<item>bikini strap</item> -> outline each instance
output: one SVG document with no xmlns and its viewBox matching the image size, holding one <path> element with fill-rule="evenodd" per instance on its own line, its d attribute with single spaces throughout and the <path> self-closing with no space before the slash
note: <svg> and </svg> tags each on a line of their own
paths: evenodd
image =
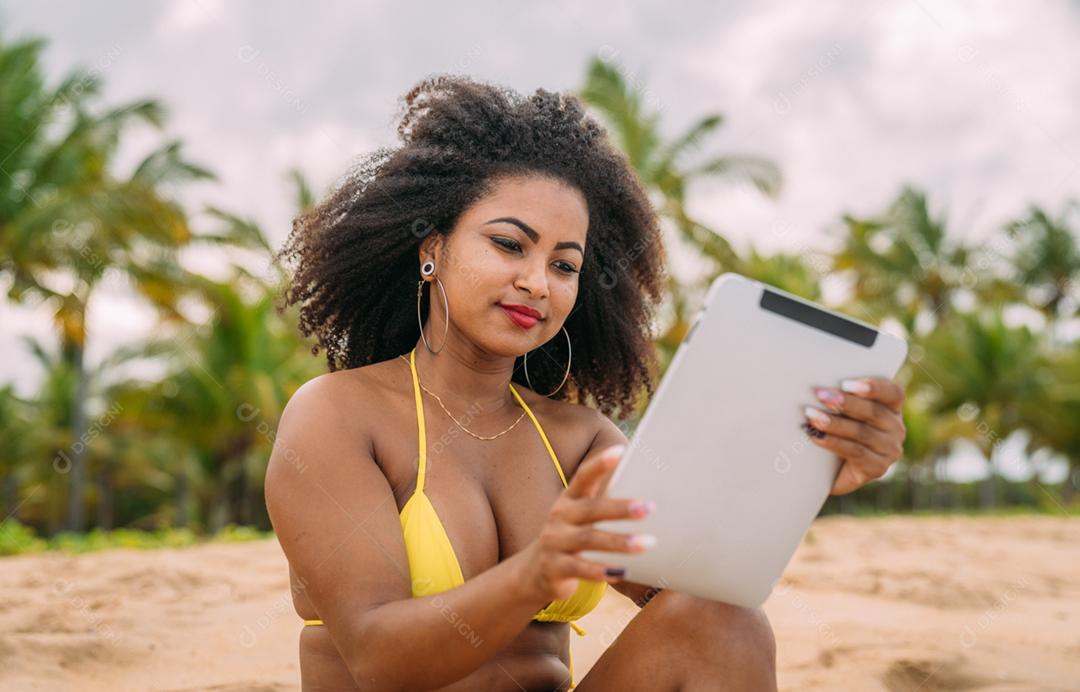
<svg viewBox="0 0 1080 692">
<path fill-rule="evenodd" d="M 415 492 L 422 492 L 425 486 L 426 470 L 426 433 L 423 406 L 418 377 L 415 365 L 415 347 L 410 353 L 410 366 L 412 377 L 415 400 L 419 441 L 418 445 L 419 449 L 417 479 Z"/>
<path fill-rule="evenodd" d="M 528 406 L 516 390 L 511 383 L 509 387 L 515 397 L 530 418 L 537 429 L 550 456 L 561 480 L 564 487 L 568 486 L 564 473 L 552 447 L 542 427 Z"/>
<path fill-rule="evenodd" d="M 418 429 L 418 444 L 419 450 L 416 492 L 420 492 L 425 488 L 426 470 L 426 431 L 422 399 L 417 372 L 415 366 L 415 347 L 410 353 L 410 367 L 413 383 Z M 531 410 L 511 383 L 507 384 L 516 399 L 525 411 L 538 431 L 564 487 L 568 485 L 560 463 L 542 427 Z"/>
</svg>

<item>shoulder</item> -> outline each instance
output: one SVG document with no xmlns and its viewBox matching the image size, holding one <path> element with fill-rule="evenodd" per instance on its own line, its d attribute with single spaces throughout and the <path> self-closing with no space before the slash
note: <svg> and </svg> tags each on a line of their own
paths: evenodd
<svg viewBox="0 0 1080 692">
<path fill-rule="evenodd" d="M 286 407 L 320 408 L 324 410 L 331 407 L 361 404 L 373 405 L 378 403 L 378 398 L 387 394 L 394 382 L 392 374 L 399 365 L 393 359 L 359 367 L 320 374 L 303 383 L 290 398 Z"/>
<path fill-rule="evenodd" d="M 600 452 L 609 447 L 621 444 L 629 446 L 629 441 L 623 430 L 607 416 L 595 409 L 585 407 L 592 415 L 592 420 L 595 430 L 595 434 L 583 457 L 587 457 Z"/>
<path fill-rule="evenodd" d="M 388 361 L 360 367 L 321 374 L 306 381 L 291 395 L 282 412 L 278 429 L 282 431 L 300 428 L 329 434 L 344 435 L 354 442 L 366 436 L 365 422 L 372 420 L 370 413 L 379 411 L 386 400 L 392 380 L 386 371 L 394 365 Z"/>
<path fill-rule="evenodd" d="M 298 418 L 309 419 L 324 419 L 330 421 L 339 421 L 348 407 L 370 396 L 370 387 L 365 385 L 368 378 L 360 374 L 357 369 L 320 374 L 304 382 L 289 398 L 282 412 L 282 423 Z"/>
<path fill-rule="evenodd" d="M 520 384 L 514 383 L 514 387 L 525 402 L 533 412 L 546 425 L 551 425 L 564 433 L 569 432 L 580 434 L 590 433 L 589 440 L 595 432 L 598 422 L 597 417 L 604 418 L 596 410 L 584 405 L 545 397 Z"/>
<path fill-rule="evenodd" d="M 596 409 L 583 404 L 548 399 L 524 388 L 518 388 L 528 405 L 533 408 L 537 415 L 550 422 L 561 431 L 571 431 L 576 442 L 576 449 L 582 450 L 574 457 L 574 467 L 586 458 L 611 446 L 622 444 L 629 444 L 627 437 L 621 428 L 607 416 Z"/>
<path fill-rule="evenodd" d="M 282 508 L 292 504 L 313 486 L 320 488 L 345 487 L 365 476 L 374 485 L 384 474 L 374 455 L 374 431 L 380 423 L 372 418 L 380 409 L 382 397 L 370 373 L 360 372 L 361 368 L 325 373 L 309 379 L 296 389 L 285 405 L 273 435 L 273 445 L 267 465 L 264 485 L 268 507 L 276 507 L 278 519 L 284 521 Z M 312 479 L 313 483 L 300 483 L 301 478 Z M 304 501 L 321 501 L 317 495 Z"/>
</svg>

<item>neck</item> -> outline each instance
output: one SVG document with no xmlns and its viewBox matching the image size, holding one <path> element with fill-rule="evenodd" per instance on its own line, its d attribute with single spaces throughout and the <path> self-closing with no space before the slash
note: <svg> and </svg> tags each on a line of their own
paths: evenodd
<svg viewBox="0 0 1080 692">
<path fill-rule="evenodd" d="M 478 353 L 473 349 L 464 349 L 449 341 L 436 354 L 430 353 L 422 340 L 418 340 L 415 349 L 415 366 L 419 380 L 423 387 L 438 395 L 445 404 L 457 410 L 466 409 L 477 415 L 493 414 L 511 408 L 518 408 L 517 402 L 508 386 L 512 378 L 515 358 Z"/>
</svg>

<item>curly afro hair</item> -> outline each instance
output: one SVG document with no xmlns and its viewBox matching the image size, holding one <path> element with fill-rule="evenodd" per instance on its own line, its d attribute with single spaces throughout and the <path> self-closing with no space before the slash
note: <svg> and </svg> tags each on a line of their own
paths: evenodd
<svg viewBox="0 0 1080 692">
<path fill-rule="evenodd" d="M 654 311 L 663 298 L 666 276 L 665 255 L 658 218 L 633 168 L 575 96 L 539 89 L 527 98 L 509 89 L 450 74 L 424 79 L 403 97 L 398 131 L 402 145 L 377 149 L 359 160 L 326 198 L 294 219 L 291 233 L 277 256 L 291 270 L 278 311 L 299 303 L 299 329 L 304 336 L 317 335 L 312 355 L 325 347 L 330 371 L 353 368 L 393 358 L 413 347 L 420 336 L 415 310 L 420 243 L 429 232 L 448 234 L 464 210 L 487 194 L 501 177 L 542 175 L 568 183 L 583 192 L 588 208 L 587 250 L 580 274 L 577 300 L 564 324 L 573 342 L 572 368 L 565 385 L 550 398 L 590 404 L 606 415 L 623 419 L 633 415 L 642 395 L 651 398 L 658 369 L 652 335 Z M 567 359 L 565 335 L 560 334 L 541 347 L 551 358 L 532 358 L 528 373 L 538 392 L 551 392 L 563 379 Z M 518 357 L 512 380 L 527 387 Z M 427 314 L 430 293 L 423 298 L 422 313 Z"/>
</svg>

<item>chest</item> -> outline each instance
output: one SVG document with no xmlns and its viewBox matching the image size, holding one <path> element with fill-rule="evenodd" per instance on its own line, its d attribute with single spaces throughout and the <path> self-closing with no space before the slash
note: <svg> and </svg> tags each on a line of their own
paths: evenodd
<svg viewBox="0 0 1080 692">
<path fill-rule="evenodd" d="M 466 580 L 525 548 L 541 531 L 550 508 L 564 489 L 556 467 L 537 429 L 527 414 L 508 432 L 493 440 L 479 440 L 466 433 L 430 399 L 425 397 L 426 469 L 424 491 L 435 509 L 453 547 Z M 410 397 L 381 406 L 371 436 L 375 459 L 391 484 L 398 513 L 417 489 L 419 441 L 414 400 Z M 591 433 L 570 422 L 543 415 L 535 406 L 533 411 L 544 430 L 568 481 L 592 438 Z M 517 416 L 510 411 L 501 421 L 459 421 L 478 435 L 493 435 L 513 423 Z"/>
</svg>

